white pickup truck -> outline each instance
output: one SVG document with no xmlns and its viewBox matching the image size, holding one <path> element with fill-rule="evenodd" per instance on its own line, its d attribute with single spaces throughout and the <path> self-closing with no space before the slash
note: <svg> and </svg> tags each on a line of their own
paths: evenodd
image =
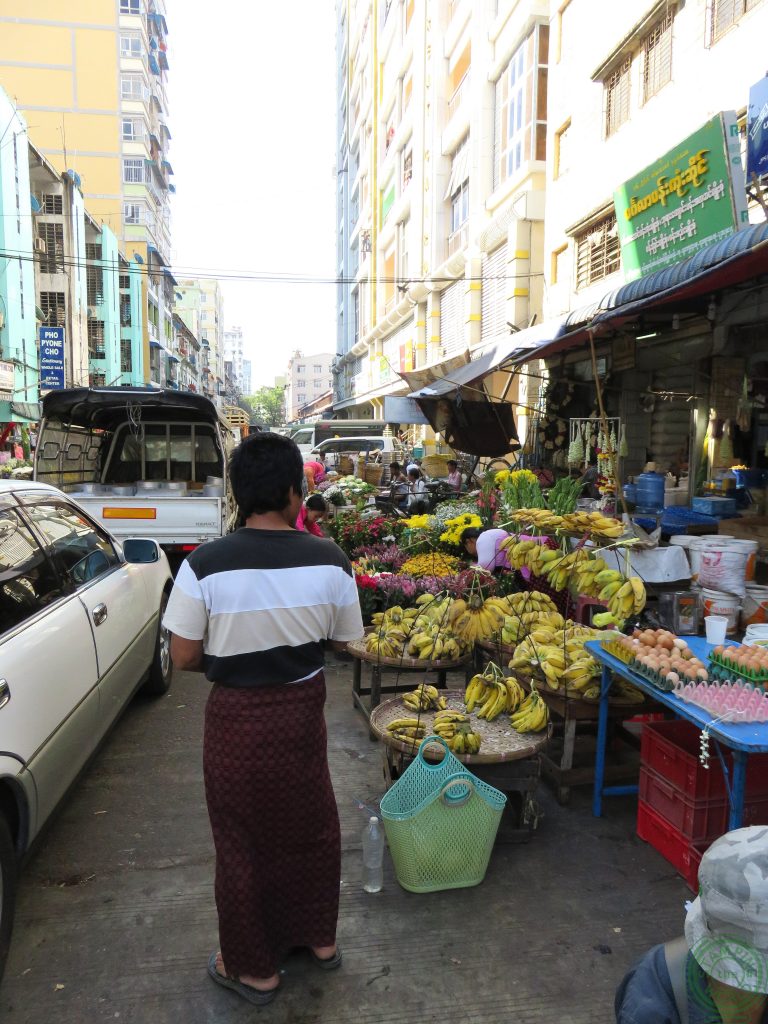
<svg viewBox="0 0 768 1024">
<path fill-rule="evenodd" d="M 119 539 L 150 536 L 165 550 L 173 569 L 199 544 L 223 535 L 234 522 L 234 504 L 227 486 L 226 461 L 236 439 L 211 400 L 198 394 L 168 390 L 127 388 L 83 388 L 48 392 L 43 401 L 43 414 L 35 456 L 34 478 L 72 494 L 79 504 Z"/>
</svg>

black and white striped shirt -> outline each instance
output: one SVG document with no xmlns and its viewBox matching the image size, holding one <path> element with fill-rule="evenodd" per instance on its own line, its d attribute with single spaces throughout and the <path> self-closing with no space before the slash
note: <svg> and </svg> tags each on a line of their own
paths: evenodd
<svg viewBox="0 0 768 1024">
<path fill-rule="evenodd" d="M 183 638 L 204 641 L 204 669 L 208 680 L 234 687 L 255 687 L 295 682 L 308 678 L 323 667 L 322 639 L 346 641 L 362 637 L 363 628 L 357 590 L 348 559 L 335 543 L 293 530 L 276 531 L 241 528 L 232 534 L 198 547 L 179 569 L 163 621 L 167 629 Z"/>
</svg>

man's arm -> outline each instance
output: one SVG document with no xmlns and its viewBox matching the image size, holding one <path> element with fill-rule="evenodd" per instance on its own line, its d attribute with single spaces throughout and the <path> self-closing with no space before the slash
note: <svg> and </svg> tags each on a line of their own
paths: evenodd
<svg viewBox="0 0 768 1024">
<path fill-rule="evenodd" d="M 330 647 L 333 651 L 345 652 L 347 647 L 347 641 L 343 641 L 329 640 L 328 643 Z"/>
<path fill-rule="evenodd" d="M 174 667 L 184 671 L 203 671 L 203 640 L 190 640 L 173 633 L 171 633 L 171 657 Z"/>
</svg>

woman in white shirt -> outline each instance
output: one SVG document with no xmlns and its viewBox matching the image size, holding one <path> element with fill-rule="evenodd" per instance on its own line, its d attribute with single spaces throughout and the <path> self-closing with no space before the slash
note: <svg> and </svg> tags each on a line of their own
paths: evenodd
<svg viewBox="0 0 768 1024">
<path fill-rule="evenodd" d="M 426 484 L 422 477 L 418 467 L 413 466 L 408 468 L 407 474 L 409 483 L 409 489 L 408 510 L 417 511 L 417 507 L 422 507 L 426 508 L 428 494 Z"/>
</svg>

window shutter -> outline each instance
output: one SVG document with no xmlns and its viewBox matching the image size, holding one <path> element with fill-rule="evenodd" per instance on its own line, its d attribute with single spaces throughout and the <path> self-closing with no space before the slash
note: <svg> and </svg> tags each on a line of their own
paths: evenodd
<svg viewBox="0 0 768 1024">
<path fill-rule="evenodd" d="M 462 279 L 446 287 L 441 294 L 440 330 L 441 352 L 443 356 L 453 355 L 465 348 L 462 309 L 465 283 Z"/>
<path fill-rule="evenodd" d="M 483 344 L 491 343 L 500 334 L 507 333 L 506 321 L 507 269 L 508 245 L 504 244 L 492 253 L 484 255 L 482 263 L 482 279 L 481 308 L 482 316 L 481 339 Z"/>
</svg>

